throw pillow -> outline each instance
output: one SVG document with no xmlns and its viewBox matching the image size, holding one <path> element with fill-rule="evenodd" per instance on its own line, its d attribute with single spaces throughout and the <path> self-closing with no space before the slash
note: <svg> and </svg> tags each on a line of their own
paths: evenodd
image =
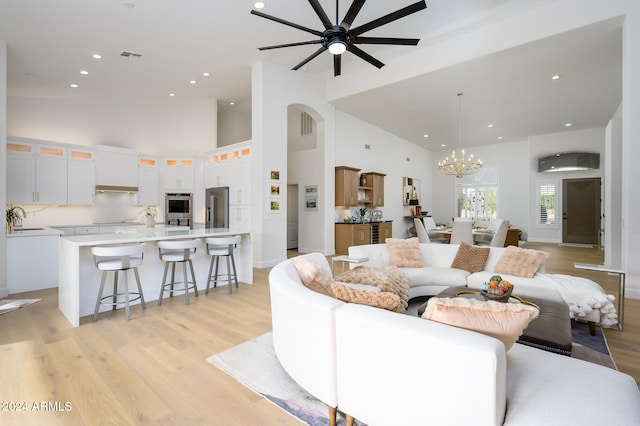
<svg viewBox="0 0 640 426">
<path fill-rule="evenodd" d="M 470 245 L 464 242 L 461 242 L 456 255 L 450 267 L 454 268 L 466 270 L 471 273 L 482 271 L 490 252 L 490 247 L 479 247 Z"/>
<path fill-rule="evenodd" d="M 395 294 L 388 292 L 374 292 L 363 290 L 354 289 L 344 285 L 335 283 L 331 287 L 333 292 L 338 299 L 349 303 L 354 303 L 386 309 L 396 313 L 401 306 L 401 302 L 400 297 Z"/>
<path fill-rule="evenodd" d="M 387 238 L 386 243 L 389 253 L 391 266 L 399 267 L 420 268 L 424 267 L 418 237 L 412 237 L 414 238 L 405 239 Z"/>
<path fill-rule="evenodd" d="M 498 339 L 504 343 L 506 352 L 511 348 L 531 320 L 537 317 L 539 313 L 538 309 L 532 306 L 518 303 L 504 303 L 492 301 L 484 301 L 462 297 L 448 298 L 441 298 L 433 297 L 428 300 L 427 307 L 422 318 L 482 333 Z"/>
<path fill-rule="evenodd" d="M 335 297 L 331 289 L 331 286 L 335 281 L 327 271 L 320 266 L 315 264 L 305 257 L 304 256 L 300 256 L 293 259 L 297 271 L 304 285 L 311 290 L 331 297 Z"/>
<path fill-rule="evenodd" d="M 363 266 L 346 271 L 335 278 L 335 280 L 340 282 L 365 284 L 377 287 L 382 292 L 390 292 L 400 296 L 402 307 L 401 313 L 405 311 L 408 305 L 409 281 L 404 272 L 394 266 L 389 266 L 383 269 Z"/>
<path fill-rule="evenodd" d="M 503 253 L 494 267 L 494 272 L 498 273 L 514 275 L 520 277 L 531 278 L 545 261 L 550 254 L 544 251 L 529 249 L 525 249 L 514 246 L 508 246 Z"/>
</svg>

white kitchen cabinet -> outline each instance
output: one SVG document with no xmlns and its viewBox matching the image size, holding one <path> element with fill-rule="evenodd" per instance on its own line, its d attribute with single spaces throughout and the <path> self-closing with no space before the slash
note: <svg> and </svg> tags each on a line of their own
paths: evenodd
<svg viewBox="0 0 640 426">
<path fill-rule="evenodd" d="M 250 205 L 229 205 L 229 230 L 233 232 L 249 232 L 251 229 L 251 214 L 252 210 Z"/>
<path fill-rule="evenodd" d="M 154 158 L 140 156 L 138 164 L 138 192 L 136 204 L 148 206 L 160 206 L 160 178 L 159 161 Z"/>
<path fill-rule="evenodd" d="M 250 147 L 245 146 L 238 146 L 226 151 L 218 150 L 211 153 L 205 166 L 205 185 L 207 188 L 224 186 L 229 187 L 229 205 L 242 205 L 251 204 L 251 176 Z"/>
<path fill-rule="evenodd" d="M 189 192 L 194 190 L 195 184 L 195 170 L 193 158 L 166 158 L 164 161 L 164 187 L 165 191 L 182 192 Z"/>
<path fill-rule="evenodd" d="M 76 226 L 75 228 L 74 226 L 75 234 L 76 235 L 80 235 L 99 234 L 100 232 L 100 227 L 98 226 Z"/>
<path fill-rule="evenodd" d="M 96 171 L 96 185 L 109 187 L 132 188 L 138 187 L 138 152 L 131 150 L 122 148 L 106 146 L 97 146 Z"/>
<path fill-rule="evenodd" d="M 78 148 L 69 148 L 68 151 L 68 204 L 71 205 L 95 205 L 95 200 L 96 170 L 95 161 L 96 155 L 95 151 Z"/>
<path fill-rule="evenodd" d="M 45 145 L 16 142 L 8 142 L 7 147 L 7 203 L 14 204 L 36 204 L 67 205 L 67 150 L 63 147 L 51 145 Z"/>
<path fill-rule="evenodd" d="M 7 283 L 8 293 L 12 294 L 49 288 L 58 287 L 59 252 L 60 240 L 59 235 L 42 236 L 11 237 L 6 239 L 7 251 Z"/>
</svg>

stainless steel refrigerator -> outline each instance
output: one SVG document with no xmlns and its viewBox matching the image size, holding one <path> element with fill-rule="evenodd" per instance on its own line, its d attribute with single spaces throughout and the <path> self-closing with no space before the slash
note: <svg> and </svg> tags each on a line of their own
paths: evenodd
<svg viewBox="0 0 640 426">
<path fill-rule="evenodd" d="M 227 187 L 206 188 L 206 222 L 205 224 L 206 228 L 229 228 L 229 188 Z"/>
</svg>

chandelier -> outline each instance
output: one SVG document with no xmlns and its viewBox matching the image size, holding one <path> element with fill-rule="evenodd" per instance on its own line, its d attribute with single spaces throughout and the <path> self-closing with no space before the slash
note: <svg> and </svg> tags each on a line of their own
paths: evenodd
<svg viewBox="0 0 640 426">
<path fill-rule="evenodd" d="M 459 147 L 456 151 L 455 148 L 451 154 L 451 158 L 447 157 L 441 162 L 438 163 L 438 167 L 440 171 L 447 175 L 454 175 L 458 178 L 461 178 L 465 175 L 473 174 L 482 167 L 482 160 L 474 160 L 473 154 L 470 154 L 468 158 L 465 157 L 465 152 L 462 148 L 462 113 L 461 100 L 463 93 L 458 93 L 459 101 Z"/>
</svg>

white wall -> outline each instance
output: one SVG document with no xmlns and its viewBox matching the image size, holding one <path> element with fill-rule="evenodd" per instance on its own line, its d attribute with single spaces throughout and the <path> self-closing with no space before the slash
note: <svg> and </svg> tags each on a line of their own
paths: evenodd
<svg viewBox="0 0 640 426">
<path fill-rule="evenodd" d="M 13 136 L 89 146 L 101 144 L 128 148 L 141 152 L 157 155 L 185 155 L 202 154 L 216 147 L 217 123 L 217 100 L 184 102 L 176 99 L 149 102 L 137 102 L 115 103 L 107 99 L 65 99 L 8 97 L 8 123 L 7 134 Z"/>
<path fill-rule="evenodd" d="M 232 106 L 227 106 L 218 109 L 217 120 L 217 148 L 252 139 L 251 130 L 251 102 L 248 101 L 243 103 L 239 103 Z"/>
<path fill-rule="evenodd" d="M 604 196 L 604 227 L 605 265 L 618 266 L 622 264 L 622 221 L 623 217 L 622 210 L 622 188 L 623 186 L 621 170 L 622 170 L 622 115 L 621 108 L 618 109 L 606 129 L 605 142 L 605 165 Z"/>
<path fill-rule="evenodd" d="M 0 168 L 3 172 L 0 175 L 0 205 L 6 205 L 6 172 L 6 135 L 7 109 L 6 101 L 7 97 L 7 89 L 6 85 L 7 79 L 7 48 L 6 43 L 0 41 Z M 6 297 L 8 293 L 6 271 L 6 227 L 4 227 L 0 234 L 0 297 Z"/>
<path fill-rule="evenodd" d="M 403 206 L 402 189 L 402 178 L 406 176 L 420 180 L 422 189 L 421 200 L 423 211 L 432 211 L 433 199 L 431 192 L 432 160 L 431 152 L 341 111 L 336 110 L 336 141 L 335 166 L 348 166 L 358 168 L 363 172 L 377 172 L 386 174 L 385 179 L 385 196 L 384 207 L 379 208 L 383 213 L 384 220 L 393 220 L 393 236 L 399 238 L 409 237 L 408 228 L 412 226 L 411 221 L 403 218 L 410 214 L 410 206 Z M 364 147 L 369 144 L 370 150 Z"/>
</svg>

